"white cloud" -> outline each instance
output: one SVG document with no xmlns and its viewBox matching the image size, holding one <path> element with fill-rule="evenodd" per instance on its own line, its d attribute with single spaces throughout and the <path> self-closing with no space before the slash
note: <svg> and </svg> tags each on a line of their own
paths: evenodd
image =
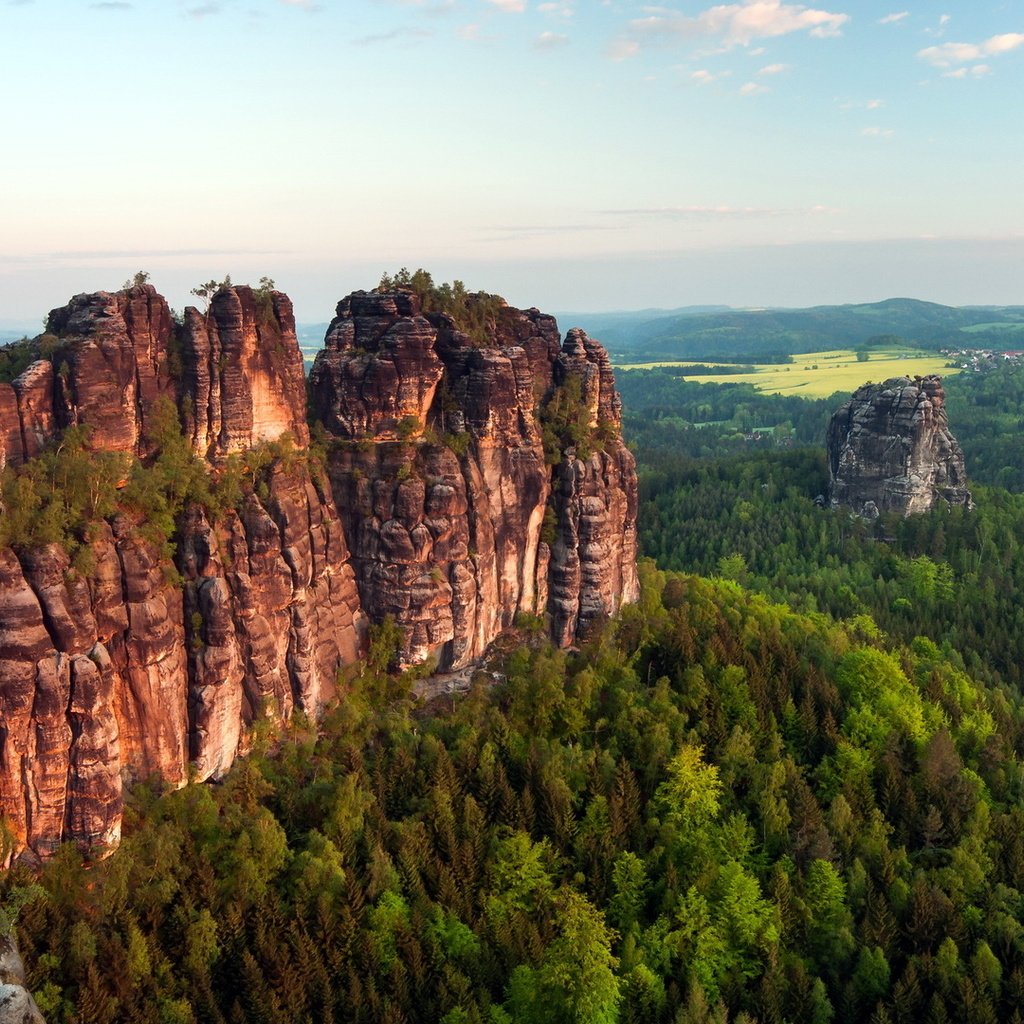
<svg viewBox="0 0 1024 1024">
<path fill-rule="evenodd" d="M 387 31 L 355 38 L 352 40 L 353 44 L 361 46 L 428 38 L 434 34 L 429 30 L 415 26 L 401 26 Z"/>
<path fill-rule="evenodd" d="M 706 85 L 723 78 L 731 76 L 732 71 L 724 71 L 716 73 L 706 69 L 698 69 L 690 74 L 690 79 L 698 85 Z"/>
<path fill-rule="evenodd" d="M 740 45 L 747 46 L 757 39 L 771 38 L 805 30 L 817 37 L 837 35 L 849 18 L 847 14 L 829 12 L 774 0 L 746 0 L 742 3 L 722 4 L 710 8 L 693 17 L 657 8 L 646 18 L 634 20 L 631 24 L 635 30 L 644 35 L 668 33 L 690 36 L 709 35 L 721 37 L 726 46 Z"/>
<path fill-rule="evenodd" d="M 568 43 L 569 39 L 568 35 L 548 31 L 544 31 L 538 35 L 534 41 L 534 47 L 538 49 L 551 49 L 559 47 Z"/>
<path fill-rule="evenodd" d="M 742 96 L 750 96 L 762 94 L 769 91 L 768 87 L 752 81 L 749 81 L 739 88 L 738 93 Z"/>
<path fill-rule="evenodd" d="M 572 18 L 574 14 L 574 0 L 559 0 L 559 2 L 547 2 L 539 4 L 537 9 L 540 13 L 554 17 L 562 18 L 567 20 Z"/>
<path fill-rule="evenodd" d="M 762 67 L 756 74 L 763 76 L 775 75 L 784 73 L 791 69 L 791 65 L 782 63 L 775 63 Z"/>
<path fill-rule="evenodd" d="M 951 42 L 925 48 L 917 52 L 918 57 L 940 68 L 947 68 L 976 61 L 986 56 L 996 56 L 1024 46 L 1024 33 L 1006 33 L 993 36 L 980 43 L 965 43 Z"/>
<path fill-rule="evenodd" d="M 841 102 L 837 96 L 834 101 L 838 103 L 840 109 L 846 110 L 859 109 L 875 110 L 880 109 L 885 106 L 885 101 L 881 99 L 871 99 L 866 101 L 852 100 L 845 100 Z"/>
<path fill-rule="evenodd" d="M 617 62 L 636 56 L 640 49 L 639 43 L 634 40 L 621 38 L 612 41 L 606 49 L 606 56 L 610 59 Z"/>
<path fill-rule="evenodd" d="M 860 135 L 867 137 L 884 138 L 892 137 L 895 134 L 893 129 L 885 129 L 875 126 L 863 128 Z"/>
<path fill-rule="evenodd" d="M 969 77 L 983 77 L 991 72 L 990 66 L 983 64 L 978 64 L 970 68 L 966 67 L 961 67 L 955 70 L 947 71 L 943 73 L 943 77 L 958 79 L 965 79 Z"/>
<path fill-rule="evenodd" d="M 884 25 L 897 23 L 903 20 L 909 16 L 910 11 L 901 11 L 903 12 L 891 13 L 878 20 L 878 24 Z"/>
<path fill-rule="evenodd" d="M 503 11 L 510 13 L 522 13 L 526 8 L 526 4 L 525 0 L 488 0 L 489 3 Z"/>
</svg>

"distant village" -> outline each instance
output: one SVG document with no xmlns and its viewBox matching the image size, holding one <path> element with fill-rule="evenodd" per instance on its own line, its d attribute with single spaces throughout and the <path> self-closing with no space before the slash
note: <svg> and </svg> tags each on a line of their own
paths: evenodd
<svg viewBox="0 0 1024 1024">
<path fill-rule="evenodd" d="M 949 359 L 949 365 L 964 370 L 982 372 L 1008 365 L 1024 365 L 1024 350 L 1004 350 L 963 348 L 959 349 L 940 349 L 940 353 Z"/>
</svg>

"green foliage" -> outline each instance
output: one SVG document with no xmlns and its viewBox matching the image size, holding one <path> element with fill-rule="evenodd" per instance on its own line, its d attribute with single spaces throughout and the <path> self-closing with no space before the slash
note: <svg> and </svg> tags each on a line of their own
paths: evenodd
<svg viewBox="0 0 1024 1024">
<path fill-rule="evenodd" d="M 274 313 L 273 294 L 276 286 L 274 280 L 266 275 L 259 279 L 259 285 L 253 289 L 253 294 L 259 319 L 264 323 L 272 323 L 274 319 Z"/>
<path fill-rule="evenodd" d="M 668 573 L 642 564 L 642 593 L 596 643 L 571 654 L 543 645 L 514 649 L 502 661 L 503 684 L 470 693 L 434 715 L 408 714 L 407 682 L 386 674 L 402 637 L 392 622 L 373 632 L 369 660 L 318 729 L 300 718 L 279 733 L 254 738 L 254 751 L 217 787 L 193 785 L 161 795 L 143 785 L 132 792 L 122 848 L 87 870 L 74 848 L 63 849 L 41 872 L 48 899 L 26 904 L 17 925 L 30 979 L 53 1024 L 97 1019 L 226 1021 L 623 1022 L 727 1021 L 1014 1020 L 1024 974 L 1022 913 L 1024 704 L 1012 691 L 985 686 L 964 669 L 955 653 L 923 637 L 906 646 L 890 640 L 865 613 L 845 623 L 777 605 L 730 582 Z M 19 868 L 0 884 L 0 896 L 28 879 Z"/>
<path fill-rule="evenodd" d="M 126 292 L 134 288 L 142 287 L 150 282 L 150 273 L 140 270 L 122 284 L 121 290 Z"/>
<path fill-rule="evenodd" d="M 39 338 L 30 339 L 26 337 L 0 347 L 0 383 L 11 383 L 33 363 L 41 357 Z"/>
<path fill-rule="evenodd" d="M 883 517 L 873 524 L 815 505 L 815 497 L 828 491 L 827 469 L 821 451 L 807 449 L 696 460 L 646 448 L 641 454 L 641 544 L 666 569 L 723 575 L 736 555 L 745 560 L 744 585 L 794 607 L 852 620 L 866 613 L 883 632 L 909 644 L 917 636 L 928 636 L 940 647 L 957 648 L 969 670 L 991 682 L 1024 683 L 1024 666 L 1015 653 L 1024 643 L 1024 568 L 1020 538 L 1024 536 L 1024 496 L 973 484 L 975 510 L 938 508 L 906 519 Z"/>
<path fill-rule="evenodd" d="M 16 885 L 10 888 L 0 902 L 0 939 L 6 938 L 12 931 L 23 909 L 38 900 L 46 898 L 46 890 L 38 884 L 33 883 L 22 885 Z"/>
<path fill-rule="evenodd" d="M 88 430 L 82 426 L 65 430 L 64 436 L 39 456 L 16 468 L 8 465 L 0 479 L 0 545 L 28 548 L 54 543 L 63 545 L 72 558 L 88 543 L 89 525 L 113 514 L 118 504 L 118 486 L 128 472 L 129 460 L 123 453 L 93 452 L 88 449 Z"/>
<path fill-rule="evenodd" d="M 417 434 L 421 429 L 421 424 L 419 418 L 414 415 L 408 415 L 401 418 L 396 425 L 396 433 L 401 440 L 407 440 Z"/>
<path fill-rule="evenodd" d="M 583 393 L 583 380 L 577 375 L 571 374 L 540 407 L 539 415 L 546 462 L 550 465 L 557 465 L 563 458 L 567 449 L 573 449 L 577 458 L 586 461 L 595 449 L 606 437 L 598 437 L 598 429 L 591 424 L 591 414 Z"/>
<path fill-rule="evenodd" d="M 469 293 L 461 280 L 435 285 L 431 274 L 420 267 L 413 274 L 403 267 L 393 275 L 383 274 L 376 288 L 378 292 L 411 291 L 418 295 L 423 313 L 442 313 L 451 316 L 459 330 L 468 335 L 477 346 L 484 346 L 494 341 L 496 320 L 507 306 L 502 297 L 482 292 Z"/>
<path fill-rule="evenodd" d="M 468 432 L 445 432 L 442 436 L 441 441 L 457 455 L 461 457 L 466 455 L 469 449 L 472 439 L 472 435 Z"/>
<path fill-rule="evenodd" d="M 221 291 L 232 287 L 231 275 L 227 275 L 222 281 L 218 281 L 211 279 L 191 289 L 190 293 L 204 301 L 204 312 L 208 312 L 210 304 L 215 296 Z"/>
</svg>

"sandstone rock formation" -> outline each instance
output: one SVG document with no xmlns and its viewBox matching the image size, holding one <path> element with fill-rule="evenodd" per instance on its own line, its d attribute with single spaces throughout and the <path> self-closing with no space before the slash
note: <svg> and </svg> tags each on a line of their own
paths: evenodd
<svg viewBox="0 0 1024 1024">
<path fill-rule="evenodd" d="M 533 309 L 524 312 L 501 304 L 475 338 L 446 313 L 424 312 L 415 293 L 399 291 L 389 294 L 356 292 L 342 301 L 309 377 L 314 413 L 342 443 L 332 446 L 329 470 L 338 508 L 345 522 L 363 606 L 374 621 L 390 615 L 404 630 L 403 662 L 414 663 L 434 655 L 442 668 L 456 668 L 475 660 L 520 613 L 549 616 L 553 638 L 565 645 L 584 637 L 593 625 L 636 597 L 636 484 L 633 458 L 619 436 L 620 406 L 606 352 L 579 330 L 571 331 L 562 345 L 554 319 Z M 586 443 L 565 446 L 545 419 L 571 390 L 577 406 L 569 411 L 588 436 Z"/>
<path fill-rule="evenodd" d="M 31 994 L 25 987 L 25 970 L 12 929 L 6 932 L 0 931 L 0 1024 L 46 1024 Z"/>
<path fill-rule="evenodd" d="M 904 516 L 927 511 L 938 501 L 971 507 L 972 501 L 968 490 L 962 450 L 949 430 L 940 377 L 934 375 L 921 378 L 894 377 L 881 384 L 864 384 L 833 416 L 828 427 L 827 444 L 830 473 L 830 501 L 833 508 L 846 507 L 861 515 L 871 516 L 894 511 Z"/>
<path fill-rule="evenodd" d="M 283 293 L 244 287 L 223 288 L 213 296 L 206 315 L 193 308 L 186 310 L 181 350 L 184 388 L 182 406 L 187 431 L 197 454 L 214 457 L 249 449 L 262 441 L 276 439 L 288 431 L 302 448 L 309 442 L 305 414 L 305 379 L 302 355 L 296 339 L 292 303 Z"/>
<path fill-rule="evenodd" d="M 14 383 L 0 386 L 0 458 L 17 467 L 73 426 L 87 427 L 87 450 L 122 452 L 148 466 L 159 452 L 151 430 L 173 401 L 184 439 L 214 480 L 236 474 L 245 484 L 226 505 L 184 505 L 175 524 L 173 559 L 129 503 L 83 530 L 75 557 L 56 542 L 0 547 L 0 808 L 20 844 L 43 857 L 69 839 L 95 851 L 118 842 L 124 781 L 156 773 L 172 785 L 222 776 L 245 745 L 247 726 L 263 711 L 283 720 L 297 707 L 314 716 L 335 694 L 339 669 L 356 662 L 365 649 L 368 624 L 393 615 L 404 637 L 400 660 L 408 665 L 434 656 L 443 668 L 474 661 L 522 613 L 545 617 L 557 642 L 571 645 L 636 595 L 636 483 L 633 459 L 619 437 L 619 403 L 605 352 L 579 330 L 561 340 L 552 317 L 480 300 L 471 329 L 444 313 L 424 311 L 413 292 L 356 293 L 341 302 L 311 377 L 314 410 L 327 430 L 327 466 L 307 455 L 306 390 L 290 301 L 281 292 L 222 287 L 205 313 L 189 308 L 178 324 L 152 286 L 137 286 L 118 293 L 83 294 L 50 315 L 46 350 Z"/>
<path fill-rule="evenodd" d="M 292 467 L 271 466 L 259 490 L 211 524 L 197 506 L 179 522 L 173 563 L 130 514 L 93 525 L 86 572 L 73 571 L 67 552 L 57 544 L 0 552 L 0 807 L 19 841 L 43 856 L 69 838 L 95 850 L 119 841 L 123 779 L 158 774 L 172 785 L 185 782 L 191 762 L 197 779 L 222 776 L 242 746 L 245 728 L 263 708 L 283 719 L 297 706 L 314 715 L 334 695 L 338 668 L 358 659 L 367 631 L 342 530 L 326 478 L 313 464 L 298 459 Z M 70 425 L 88 425 L 91 450 L 147 453 L 147 423 L 158 399 L 175 400 L 195 451 L 215 458 L 290 434 L 302 445 L 308 440 L 302 362 L 288 298 L 271 292 L 263 310 L 250 288 L 221 289 L 206 316 L 188 309 L 184 327 L 174 327 L 167 303 L 149 285 L 114 294 L 81 295 L 50 315 L 48 328 L 58 343 L 51 360 L 38 360 L 11 385 L 0 385 L 0 428 L 8 461 L 19 464 Z"/>
</svg>

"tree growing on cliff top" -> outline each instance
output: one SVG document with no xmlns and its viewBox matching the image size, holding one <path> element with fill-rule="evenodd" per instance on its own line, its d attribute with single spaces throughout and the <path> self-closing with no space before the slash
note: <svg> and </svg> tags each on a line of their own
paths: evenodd
<svg viewBox="0 0 1024 1024">
<path fill-rule="evenodd" d="M 212 279 L 198 286 L 194 287 L 190 290 L 191 294 L 196 296 L 204 301 L 204 316 L 208 314 L 211 301 L 220 291 L 231 287 L 232 283 L 230 275 L 226 275 L 223 281 L 219 282 Z"/>
<path fill-rule="evenodd" d="M 412 273 L 404 266 L 393 275 L 384 273 L 374 290 L 380 293 L 399 291 L 410 291 L 418 295 L 423 313 L 438 312 L 451 316 L 459 330 L 468 335 L 479 346 L 487 345 L 493 333 L 495 320 L 499 312 L 506 304 L 502 297 L 484 292 L 469 292 L 461 279 L 435 285 L 432 275 L 421 267 Z"/>
<path fill-rule="evenodd" d="M 139 269 L 132 277 L 127 279 L 121 286 L 121 291 L 127 292 L 136 287 L 140 287 L 144 286 L 150 282 L 151 276 L 148 272 Z"/>
</svg>

